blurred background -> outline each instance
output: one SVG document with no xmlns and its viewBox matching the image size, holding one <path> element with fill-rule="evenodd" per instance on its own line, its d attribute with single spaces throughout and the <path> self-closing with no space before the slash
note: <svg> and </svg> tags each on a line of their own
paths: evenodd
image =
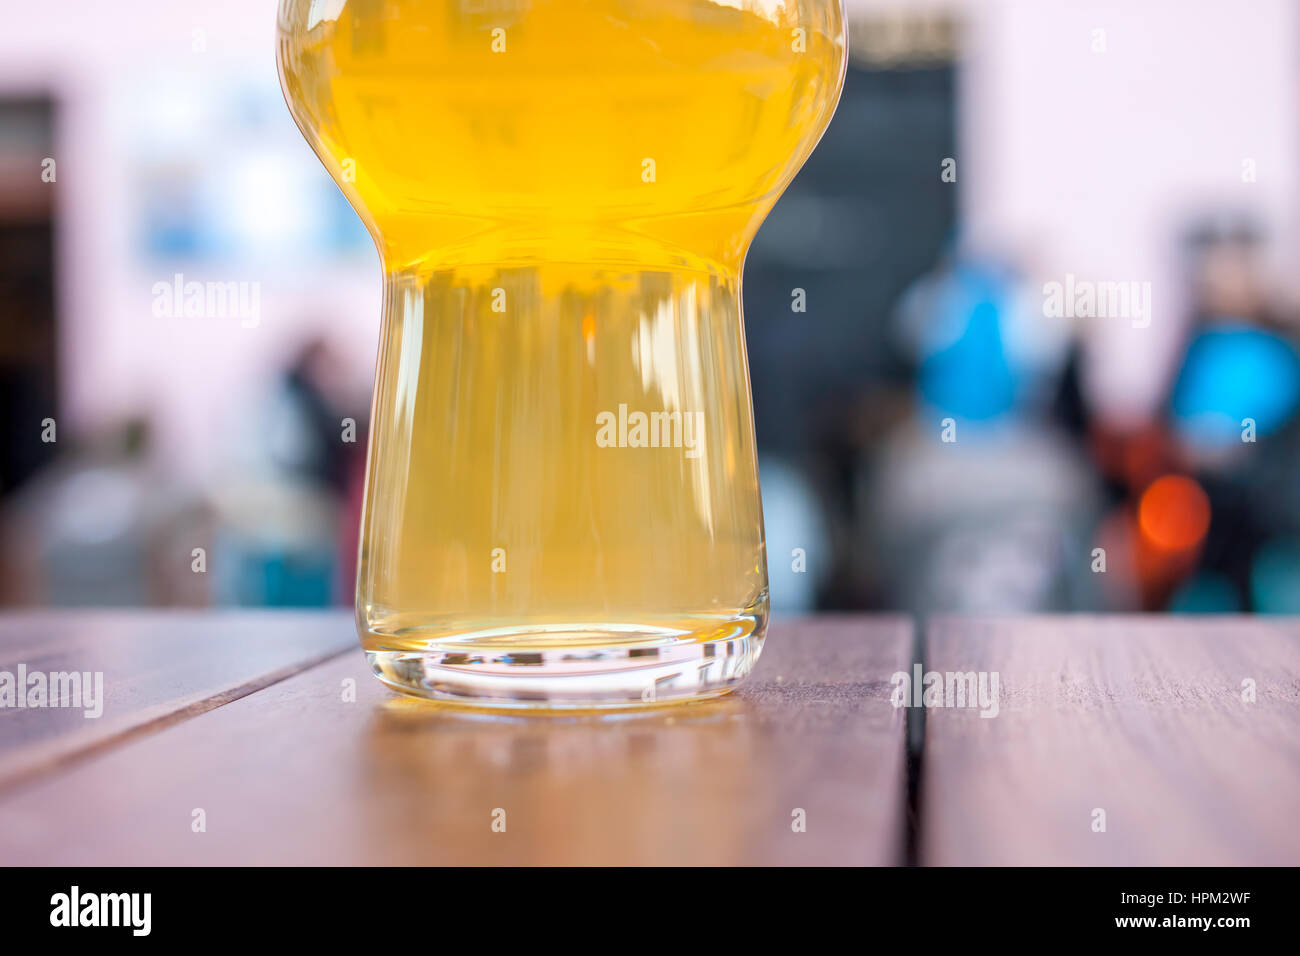
<svg viewBox="0 0 1300 956">
<path fill-rule="evenodd" d="M 1300 6 L 1288 0 L 924 0 L 849 0 L 851 59 L 843 99 L 823 142 L 760 231 L 745 268 L 744 299 L 775 608 L 993 611 L 1300 612 L 1300 270 L 1296 270 Z M 370 239 L 294 127 L 279 91 L 272 50 L 276 0 L 0 1 L 0 605 L 314 606 L 350 602 L 370 389 L 378 332 L 381 275 Z M 220 283 L 227 315 L 186 316 L 185 285 Z M 524 0 L 464 0 L 472 8 Z"/>
</svg>

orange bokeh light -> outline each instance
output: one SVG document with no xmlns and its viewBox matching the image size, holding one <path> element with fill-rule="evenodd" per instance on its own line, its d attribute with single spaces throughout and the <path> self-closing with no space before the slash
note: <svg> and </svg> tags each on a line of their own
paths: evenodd
<svg viewBox="0 0 1300 956">
<path fill-rule="evenodd" d="M 1185 551 L 1198 545 L 1205 537 L 1210 522 L 1210 506 L 1208 496 L 1197 482 L 1187 477 L 1176 475 L 1164 475 L 1148 486 L 1141 498 L 1138 511 L 1138 522 L 1141 533 L 1146 542 L 1167 551 Z"/>
</svg>

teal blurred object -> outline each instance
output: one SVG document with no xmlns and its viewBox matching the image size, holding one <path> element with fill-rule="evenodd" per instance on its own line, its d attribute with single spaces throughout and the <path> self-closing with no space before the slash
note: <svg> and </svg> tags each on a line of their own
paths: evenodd
<svg viewBox="0 0 1300 956">
<path fill-rule="evenodd" d="M 216 604 L 230 606 L 296 607 L 322 607 L 331 605 L 337 572 L 337 557 L 330 548 L 310 548 L 294 550 L 267 550 L 229 533 L 218 536 L 215 552 L 214 596 Z"/>
<path fill-rule="evenodd" d="M 206 568 L 212 579 L 212 599 L 217 606 L 312 607 L 329 606 L 339 598 L 338 504 L 327 491 L 299 480 L 266 478 L 223 485 L 214 499 L 216 526 Z"/>
<path fill-rule="evenodd" d="M 1169 611 L 1173 613 L 1190 614 L 1239 613 L 1244 610 L 1240 594 L 1235 584 L 1225 576 L 1212 572 L 1200 572 L 1181 586 L 1170 601 Z"/>
<path fill-rule="evenodd" d="M 1300 541 L 1293 539 L 1276 539 L 1264 545 L 1256 555 L 1251 568 L 1250 585 L 1255 612 L 1268 614 L 1300 614 Z"/>
</svg>

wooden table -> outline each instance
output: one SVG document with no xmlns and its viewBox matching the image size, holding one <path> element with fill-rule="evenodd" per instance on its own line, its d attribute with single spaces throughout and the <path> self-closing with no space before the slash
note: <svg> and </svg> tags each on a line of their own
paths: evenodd
<svg viewBox="0 0 1300 956">
<path fill-rule="evenodd" d="M 1300 793 L 1300 620 L 1073 618 L 934 621 L 919 642 L 907 618 L 850 615 L 775 622 L 755 676 L 742 692 L 716 701 L 613 716 L 511 716 L 475 714 L 395 696 L 368 674 L 347 613 L 43 612 L 0 617 L 0 672 L 103 671 L 105 706 L 97 719 L 71 708 L 0 708 L 0 864 L 667 864 L 1300 863 L 1300 838 L 1292 821 Z M 979 707 L 895 707 L 896 673 L 999 673 L 998 716 L 981 718 Z M 1254 701 L 1241 699 L 1246 679 L 1254 680 Z M 1097 809 L 1105 810 L 1105 832 L 1095 831 Z"/>
</svg>

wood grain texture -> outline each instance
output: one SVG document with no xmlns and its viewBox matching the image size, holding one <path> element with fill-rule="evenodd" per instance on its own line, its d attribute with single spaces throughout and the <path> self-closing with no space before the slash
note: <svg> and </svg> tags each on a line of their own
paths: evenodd
<svg viewBox="0 0 1300 956">
<path fill-rule="evenodd" d="M 946 619 L 931 623 L 926 634 L 926 669 L 945 672 L 998 671 L 1002 696 L 997 718 L 981 718 L 977 709 L 926 708 L 922 763 L 920 856 L 923 863 L 969 865 L 1028 864 L 1141 865 L 1300 864 L 1300 624 L 1296 619 L 1067 617 L 995 621 Z M 1106 832 L 1092 832 L 1095 808 L 1106 810 Z M 1255 681 L 1256 702 L 1242 700 L 1245 679 Z"/>
<path fill-rule="evenodd" d="M 0 799 L 0 863 L 117 864 L 879 864 L 899 862 L 904 831 L 905 779 L 904 713 L 889 705 L 889 677 L 911 658 L 911 624 L 900 619 L 823 618 L 774 624 L 754 677 L 740 693 L 718 700 L 621 715 L 561 717 L 478 715 L 396 696 L 372 678 L 359 652 L 343 656 L 253 694 L 35 782 Z M 807 832 L 792 832 L 793 809 L 806 811 Z M 192 811 L 206 814 L 206 833 L 191 832 Z M 493 811 L 505 810 L 506 832 L 492 832 Z M 346 681 L 355 681 L 356 700 L 345 701 Z"/>
<path fill-rule="evenodd" d="M 356 646 L 357 638 L 351 622 L 336 612 L 248 612 L 42 611 L 0 616 L 0 670 L 17 676 L 20 663 L 30 673 L 86 672 L 103 674 L 102 716 L 90 717 L 79 707 L 0 707 L 0 791 L 87 754 L 200 713 L 257 690 Z"/>
</svg>

